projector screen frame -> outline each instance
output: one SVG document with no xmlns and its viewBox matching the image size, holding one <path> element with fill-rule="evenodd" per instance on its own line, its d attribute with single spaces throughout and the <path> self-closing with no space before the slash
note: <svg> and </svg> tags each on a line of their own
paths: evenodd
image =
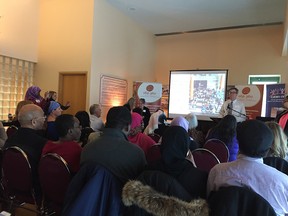
<svg viewBox="0 0 288 216">
<path fill-rule="evenodd" d="M 216 118 L 220 117 L 219 112 L 221 107 L 225 100 L 226 96 L 228 77 L 228 69 L 194 69 L 192 70 L 170 70 L 169 79 L 169 85 L 168 108 L 168 117 L 171 119 L 177 116 L 183 116 L 191 112 L 195 114 L 199 120 L 205 120 L 212 121 L 209 117 Z M 189 109 L 183 109 L 182 112 L 176 113 L 171 112 L 171 99 L 171 94 L 174 94 L 172 87 L 176 87 L 171 84 L 172 81 L 171 78 L 173 74 L 178 74 L 183 76 L 190 75 L 194 74 L 195 78 L 190 78 L 188 82 L 185 78 L 184 83 L 190 82 L 190 86 L 189 87 L 181 85 L 181 88 L 189 88 L 188 98 L 189 102 L 188 103 Z M 211 97 L 213 100 L 217 100 L 216 103 L 216 108 L 212 108 L 213 111 L 208 111 L 203 112 L 201 107 L 201 112 L 195 111 L 197 108 L 193 109 L 193 108 L 190 109 L 191 106 L 195 106 L 193 102 L 191 102 L 191 97 L 194 101 L 194 91 L 196 93 L 195 84 L 199 85 L 200 92 L 201 88 L 201 84 L 206 85 L 206 89 L 210 90 L 208 87 L 215 85 L 215 89 L 217 98 L 215 98 L 215 95 Z M 191 85 L 193 85 L 193 90 L 191 90 Z M 181 102 L 178 104 L 180 107 Z M 176 98 L 175 94 L 173 97 Z M 212 75 L 217 75 L 215 77 Z M 184 95 L 187 93 L 185 91 Z M 175 104 L 175 98 L 174 101 Z M 193 97 L 192 95 L 193 92 Z M 185 104 L 186 106 L 186 101 Z M 175 106 L 174 109 L 175 111 Z"/>
</svg>

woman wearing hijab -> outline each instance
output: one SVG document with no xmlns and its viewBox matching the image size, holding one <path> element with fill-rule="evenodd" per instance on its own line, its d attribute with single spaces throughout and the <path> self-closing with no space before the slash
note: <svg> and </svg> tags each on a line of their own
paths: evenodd
<svg viewBox="0 0 288 216">
<path fill-rule="evenodd" d="M 37 86 L 32 86 L 28 88 L 25 95 L 25 100 L 27 100 L 31 101 L 35 104 L 41 107 L 46 114 L 47 107 L 49 103 L 40 95 L 41 89 Z"/>
<path fill-rule="evenodd" d="M 185 118 L 181 116 L 177 116 L 179 117 L 176 117 L 172 120 L 171 125 L 172 126 L 180 126 L 186 130 L 188 134 L 188 132 L 190 124 L 188 120 Z M 192 151 L 196 149 L 197 147 L 198 149 L 199 144 L 190 137 L 188 138 L 190 138 L 190 142 L 189 149 Z"/>
<path fill-rule="evenodd" d="M 143 119 L 141 115 L 135 112 L 132 112 L 131 117 L 132 117 L 132 121 L 130 131 L 128 135 L 128 140 L 132 143 L 137 145 L 144 151 L 145 155 L 146 155 L 149 148 L 156 143 L 152 138 L 147 135 L 142 133 L 142 121 Z"/>
<path fill-rule="evenodd" d="M 187 154 L 189 150 L 190 139 L 186 130 L 179 126 L 170 126 L 164 133 L 162 137 L 161 150 L 161 159 L 148 166 L 148 169 L 153 170 L 158 170 L 163 172 L 175 178 L 189 193 L 193 198 L 206 197 L 206 186 L 208 175 L 209 174 L 194 167 L 192 163 L 186 159 Z"/>
</svg>

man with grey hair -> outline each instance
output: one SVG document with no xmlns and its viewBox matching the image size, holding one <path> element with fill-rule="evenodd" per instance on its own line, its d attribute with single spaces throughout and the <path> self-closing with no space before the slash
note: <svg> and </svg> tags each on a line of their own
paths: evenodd
<svg viewBox="0 0 288 216">
<path fill-rule="evenodd" d="M 90 113 L 90 123 L 91 121 L 90 127 L 95 131 L 102 131 L 104 127 L 104 124 L 101 118 L 100 119 L 101 115 L 101 108 L 99 104 L 92 104 L 90 107 L 89 111 Z"/>
<path fill-rule="evenodd" d="M 22 107 L 19 113 L 18 118 L 21 126 L 13 136 L 9 137 L 4 145 L 4 149 L 12 146 L 16 146 L 22 149 L 27 155 L 31 166 L 32 174 L 33 181 L 37 195 L 39 195 L 39 186 L 37 170 L 43 147 L 47 141 L 47 139 L 41 136 L 40 133 L 43 129 L 45 118 L 43 110 L 38 106 L 34 104 L 27 104 Z"/>
</svg>

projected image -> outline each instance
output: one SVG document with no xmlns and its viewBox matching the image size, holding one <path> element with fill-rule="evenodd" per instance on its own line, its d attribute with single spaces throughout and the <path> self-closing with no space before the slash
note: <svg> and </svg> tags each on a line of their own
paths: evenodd
<svg viewBox="0 0 288 216">
<path fill-rule="evenodd" d="M 169 117 L 173 118 L 174 117 L 180 115 L 186 114 L 192 112 L 198 115 L 206 116 L 211 117 L 218 117 L 220 109 L 224 101 L 225 95 L 227 71 L 220 71 L 170 71 L 170 84 L 169 107 Z"/>
</svg>

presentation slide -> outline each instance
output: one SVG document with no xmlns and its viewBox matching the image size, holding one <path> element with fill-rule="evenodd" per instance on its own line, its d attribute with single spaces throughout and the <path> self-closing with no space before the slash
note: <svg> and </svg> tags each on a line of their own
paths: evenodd
<svg viewBox="0 0 288 216">
<path fill-rule="evenodd" d="M 222 105 L 225 99 L 225 95 L 227 83 L 228 70 L 177 70 L 173 71 L 170 71 L 170 80 L 169 103 L 169 107 L 168 112 L 169 118 L 173 118 L 180 115 L 185 115 L 192 112 L 197 115 L 198 119 L 210 120 L 210 117 L 219 117 L 219 112 Z"/>
</svg>

